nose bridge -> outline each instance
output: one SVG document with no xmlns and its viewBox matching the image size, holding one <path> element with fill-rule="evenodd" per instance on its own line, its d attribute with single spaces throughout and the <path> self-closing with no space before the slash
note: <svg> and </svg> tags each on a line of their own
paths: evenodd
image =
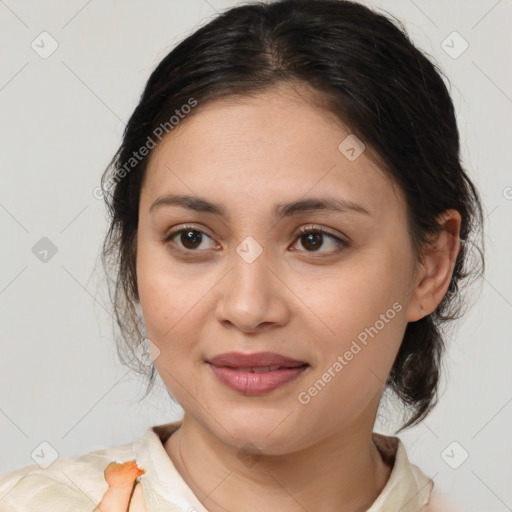
<svg viewBox="0 0 512 512">
<path fill-rule="evenodd" d="M 235 285 L 242 289 L 249 288 L 246 291 L 256 294 L 269 291 L 269 273 L 268 266 L 271 264 L 269 255 L 270 251 L 268 247 L 265 248 L 252 237 L 247 237 L 236 249 L 236 255 L 234 258 L 234 265 Z"/>
<path fill-rule="evenodd" d="M 272 271 L 271 250 L 269 246 L 265 248 L 252 237 L 247 237 L 236 247 L 233 260 L 233 266 L 230 279 L 223 294 L 221 313 L 221 320 L 228 321 L 244 329 L 249 330 L 257 328 L 261 323 L 282 323 L 285 319 L 287 310 L 283 293 L 283 286 Z"/>
<path fill-rule="evenodd" d="M 273 277 L 268 268 L 271 264 L 270 257 L 270 246 L 265 247 L 252 237 L 248 235 L 236 248 L 236 257 L 234 257 L 234 277 L 233 290 L 235 295 L 239 293 L 239 299 L 249 304 L 248 300 L 255 303 L 251 304 L 259 309 L 263 304 L 271 299 L 270 295 L 273 293 L 273 287 L 271 281 Z"/>
</svg>

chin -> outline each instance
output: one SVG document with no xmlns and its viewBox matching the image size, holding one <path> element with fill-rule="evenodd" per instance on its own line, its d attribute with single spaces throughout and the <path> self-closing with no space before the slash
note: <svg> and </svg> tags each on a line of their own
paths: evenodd
<svg viewBox="0 0 512 512">
<path fill-rule="evenodd" d="M 295 450 L 301 441 L 300 432 L 296 425 L 292 414 L 274 410 L 268 411 L 237 411 L 218 418 L 218 422 L 207 420 L 210 431 L 224 443 L 237 450 L 246 451 L 257 450 L 260 454 L 277 455 L 288 453 Z M 288 443 L 293 442 L 293 447 Z M 221 427 L 225 425 L 227 430 Z"/>
</svg>

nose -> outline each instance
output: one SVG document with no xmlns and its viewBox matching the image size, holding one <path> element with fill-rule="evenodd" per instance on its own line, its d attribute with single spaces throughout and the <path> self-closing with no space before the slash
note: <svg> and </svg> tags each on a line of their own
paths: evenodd
<svg viewBox="0 0 512 512">
<path fill-rule="evenodd" d="M 232 269 L 223 281 L 222 288 L 216 312 L 218 321 L 227 327 L 232 326 L 246 333 L 264 332 L 269 329 L 284 325 L 288 322 L 290 314 L 289 303 L 291 293 L 284 282 L 284 278 L 272 265 L 264 252 L 253 261 L 247 260 L 237 254 L 235 255 Z"/>
</svg>

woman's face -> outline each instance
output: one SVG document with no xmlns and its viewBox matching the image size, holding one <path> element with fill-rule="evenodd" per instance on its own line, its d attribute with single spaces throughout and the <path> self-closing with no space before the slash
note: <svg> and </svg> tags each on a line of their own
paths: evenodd
<svg viewBox="0 0 512 512">
<path fill-rule="evenodd" d="M 152 154 L 141 192 L 137 244 L 137 273 L 140 301 L 149 340 L 161 351 L 154 362 L 162 379 L 188 416 L 221 441 L 238 448 L 250 441 L 264 452 L 278 454 L 306 448 L 338 432 L 363 424 L 372 426 L 380 396 L 398 350 L 408 321 L 415 321 L 412 305 L 416 271 L 407 228 L 405 203 L 399 191 L 363 152 L 348 138 L 349 131 L 341 129 L 291 88 L 280 87 L 251 98 L 212 102 L 174 128 Z M 257 373 L 219 367 L 245 364 L 226 360 L 215 367 L 210 363 L 214 357 L 231 352 L 246 354 L 269 352 L 295 360 L 294 367 Z M 347 200 L 359 207 L 316 209 L 313 199 L 323 202 L 330 197 L 330 205 Z M 170 201 L 167 196 L 191 196 L 189 202 Z M 310 209 L 281 206 L 308 201 Z M 282 366 L 263 359 L 260 366 Z M 300 234 L 300 228 L 311 229 L 311 234 Z"/>
</svg>

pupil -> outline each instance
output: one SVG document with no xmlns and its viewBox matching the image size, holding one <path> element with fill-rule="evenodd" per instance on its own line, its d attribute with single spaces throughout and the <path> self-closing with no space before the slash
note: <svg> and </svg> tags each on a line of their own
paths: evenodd
<svg viewBox="0 0 512 512">
<path fill-rule="evenodd" d="M 202 236 L 198 231 L 190 230 L 182 233 L 182 242 L 185 247 L 190 248 L 195 248 L 194 244 L 195 244 L 199 245 L 201 241 Z M 192 247 L 189 246 L 192 245 Z"/>
<path fill-rule="evenodd" d="M 306 235 L 305 235 L 307 242 L 312 244 L 313 248 L 317 248 L 321 247 L 322 243 L 321 242 L 322 234 L 320 233 L 310 233 Z"/>
</svg>

